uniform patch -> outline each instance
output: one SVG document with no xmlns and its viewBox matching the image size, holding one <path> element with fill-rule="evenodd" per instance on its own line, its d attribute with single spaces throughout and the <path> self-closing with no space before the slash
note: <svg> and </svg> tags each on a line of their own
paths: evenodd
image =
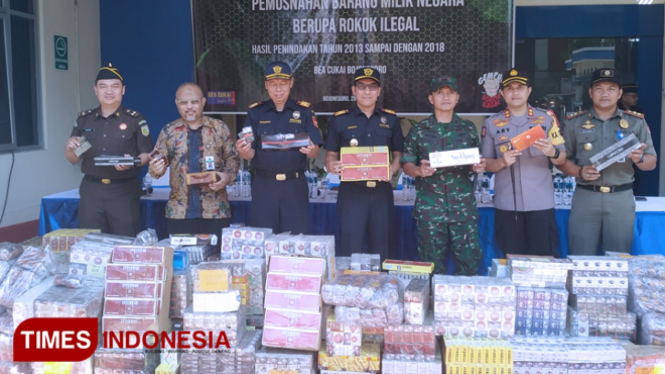
<svg viewBox="0 0 665 374">
<path fill-rule="evenodd" d="M 380 121 L 382 122 L 380 123 L 386 124 L 387 122 L 387 118 L 385 116 L 381 116 Z"/>
<path fill-rule="evenodd" d="M 123 123 L 122 122 L 119 126 L 120 130 L 124 130 L 123 131 L 127 129 L 127 124 Z"/>
<path fill-rule="evenodd" d="M 313 114 L 312 119 L 313 124 L 317 129 L 319 128 L 317 120 L 315 116 Z"/>
<path fill-rule="evenodd" d="M 355 126 L 349 126 L 348 125 L 347 130 L 355 129 L 358 127 L 354 125 Z"/>
<path fill-rule="evenodd" d="M 297 104 L 304 107 L 309 108 L 311 105 L 311 103 L 304 101 L 297 101 L 296 104 Z"/>
<path fill-rule="evenodd" d="M 563 144 L 564 144 L 565 140 L 561 134 L 558 124 L 555 122 L 553 122 L 551 127 L 548 133 L 548 136 L 552 144 L 552 145 L 557 146 Z"/>
<path fill-rule="evenodd" d="M 629 110 L 625 111 L 625 113 L 630 115 L 633 116 L 643 119 L 644 118 L 644 114 L 637 112 Z"/>
<path fill-rule="evenodd" d="M 623 119 L 621 119 L 619 124 L 621 128 L 626 129 L 629 127 L 629 124 L 627 120 Z"/>
<path fill-rule="evenodd" d="M 595 128 L 596 125 L 591 123 L 588 119 L 585 124 L 580 127 L 587 130 L 590 129 Z"/>
<path fill-rule="evenodd" d="M 144 136 L 148 136 L 150 132 L 149 133 L 149 129 L 148 125 L 144 125 L 142 126 L 141 127 L 141 131 Z"/>
<path fill-rule="evenodd" d="M 341 110 L 336 112 L 335 111 L 334 116 L 338 116 L 349 113 L 349 110 Z"/>
<path fill-rule="evenodd" d="M 529 123 L 534 124 L 541 124 L 545 123 L 545 118 L 542 116 L 539 117 L 534 119 Z"/>
<path fill-rule="evenodd" d="M 254 103 L 248 106 L 248 109 L 251 109 L 261 104 L 262 102 L 260 101 L 255 103 Z"/>
<path fill-rule="evenodd" d="M 293 115 L 293 118 L 298 119 L 299 119 L 301 114 L 300 113 L 299 111 L 294 111 L 292 115 Z"/>
<path fill-rule="evenodd" d="M 137 124 L 141 125 L 146 124 L 146 120 L 145 119 L 138 122 L 140 123 Z"/>
<path fill-rule="evenodd" d="M 590 134 L 595 133 L 595 128 L 590 128 L 592 129 L 582 129 L 580 130 L 580 134 Z"/>
<path fill-rule="evenodd" d="M 392 110 L 384 108 L 381 110 L 383 111 L 390 114 L 396 115 L 396 112 Z"/>
<path fill-rule="evenodd" d="M 502 153 L 506 153 L 508 150 L 508 146 L 504 144 L 499 147 L 499 151 Z"/>
<path fill-rule="evenodd" d="M 569 120 L 579 116 L 585 113 L 584 111 L 578 111 L 580 112 L 576 112 L 566 115 L 566 119 Z"/>
<path fill-rule="evenodd" d="M 384 123 L 378 125 L 383 128 L 388 128 L 389 130 L 390 126 L 391 125 L 386 124 L 382 124 Z"/>
<path fill-rule="evenodd" d="M 481 136 L 484 138 L 486 136 L 487 132 L 487 127 L 485 126 L 483 126 L 481 132 Z"/>
<path fill-rule="evenodd" d="M 508 140 L 508 136 L 504 135 L 503 135 L 497 139 L 499 140 L 497 141 L 501 141 L 502 142 Z"/>
<path fill-rule="evenodd" d="M 510 120 L 495 120 L 495 127 L 502 127 L 507 125 L 510 124 Z"/>
<path fill-rule="evenodd" d="M 270 120 L 264 121 L 263 120 L 258 122 L 261 124 L 268 124 L 272 122 Z"/>
<path fill-rule="evenodd" d="M 534 116 L 534 113 L 533 108 L 529 106 L 528 109 L 527 115 L 531 117 L 532 116 Z"/>
</svg>

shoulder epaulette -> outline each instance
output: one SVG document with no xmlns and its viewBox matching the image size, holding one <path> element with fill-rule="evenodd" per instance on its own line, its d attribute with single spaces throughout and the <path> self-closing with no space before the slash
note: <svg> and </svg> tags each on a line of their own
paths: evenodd
<svg viewBox="0 0 665 374">
<path fill-rule="evenodd" d="M 581 110 L 583 111 L 576 112 L 566 115 L 566 119 L 569 120 L 577 117 L 585 113 L 585 111 Z"/>
<path fill-rule="evenodd" d="M 341 110 L 336 112 L 335 111 L 334 116 L 338 116 L 349 113 L 349 110 Z"/>
<path fill-rule="evenodd" d="M 396 115 L 396 112 L 392 110 L 384 108 L 382 108 L 381 111 L 394 115 Z"/>
<path fill-rule="evenodd" d="M 629 115 L 643 119 L 645 114 L 637 112 L 629 110 L 626 110 L 625 113 Z"/>
<path fill-rule="evenodd" d="M 133 117 L 137 117 L 141 114 L 138 112 L 134 111 L 130 109 L 126 109 L 126 113 Z"/>
<path fill-rule="evenodd" d="M 78 113 L 78 117 L 83 117 L 93 113 L 93 111 L 91 108 L 90 110 L 84 111 Z"/>
<path fill-rule="evenodd" d="M 251 109 L 258 106 L 259 105 L 260 105 L 264 102 L 262 101 L 258 101 L 260 102 L 256 102 L 248 106 L 248 109 Z"/>
<path fill-rule="evenodd" d="M 306 101 L 297 101 L 296 104 L 304 107 L 309 108 L 311 105 L 312 104 Z"/>
</svg>

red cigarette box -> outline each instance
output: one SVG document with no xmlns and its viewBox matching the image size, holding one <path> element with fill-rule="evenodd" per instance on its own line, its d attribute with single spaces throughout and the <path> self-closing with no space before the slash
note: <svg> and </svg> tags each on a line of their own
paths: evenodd
<svg viewBox="0 0 665 374">
<path fill-rule="evenodd" d="M 270 273 L 267 275 L 266 290 L 275 290 L 294 291 L 320 293 L 321 284 L 321 276 L 307 275 L 298 275 L 275 273 Z"/>
<path fill-rule="evenodd" d="M 267 309 L 265 312 L 265 319 L 264 326 L 269 327 L 299 329 L 311 331 L 318 331 L 321 327 L 321 313 L 313 313 L 301 312 L 297 310 L 289 310 Z"/>
<path fill-rule="evenodd" d="M 324 259 L 320 258 L 284 256 L 279 256 L 275 255 L 270 257 L 269 271 L 274 272 L 297 274 L 301 274 L 324 275 L 326 267 L 326 263 Z"/>
<path fill-rule="evenodd" d="M 153 247 L 131 246 L 118 246 L 113 248 L 112 259 L 112 263 L 151 263 L 160 264 L 164 262 L 164 247 Z"/>
<path fill-rule="evenodd" d="M 105 297 L 128 298 L 162 298 L 162 284 L 158 282 L 119 282 L 107 281 L 105 288 Z"/>
<path fill-rule="evenodd" d="M 265 295 L 264 308 L 293 309 L 301 311 L 315 312 L 319 312 L 321 307 L 321 297 L 317 294 L 298 293 L 290 292 L 284 292 L 267 290 Z"/>
<path fill-rule="evenodd" d="M 156 316 L 159 311 L 160 304 L 159 300 L 153 299 L 143 299 L 121 298 L 105 298 L 104 315 L 107 316 L 115 315 L 132 316 Z"/>
<path fill-rule="evenodd" d="M 156 265 L 134 265 L 112 264 L 107 264 L 106 279 L 108 281 L 116 280 L 117 281 L 163 281 L 165 278 L 165 270 L 162 266 Z"/>
</svg>

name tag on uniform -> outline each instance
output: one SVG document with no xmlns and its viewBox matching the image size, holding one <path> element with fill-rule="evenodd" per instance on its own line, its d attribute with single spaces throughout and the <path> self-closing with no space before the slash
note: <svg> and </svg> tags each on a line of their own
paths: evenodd
<svg viewBox="0 0 665 374">
<path fill-rule="evenodd" d="M 210 171 L 215 170 L 215 165 L 214 156 L 206 156 L 205 159 L 205 164 L 206 170 Z"/>
<path fill-rule="evenodd" d="M 452 151 L 433 152 L 429 153 L 430 166 L 436 168 L 455 166 L 468 165 L 476 164 L 480 163 L 480 157 L 478 148 L 465 148 L 467 149 L 450 150 Z"/>
</svg>

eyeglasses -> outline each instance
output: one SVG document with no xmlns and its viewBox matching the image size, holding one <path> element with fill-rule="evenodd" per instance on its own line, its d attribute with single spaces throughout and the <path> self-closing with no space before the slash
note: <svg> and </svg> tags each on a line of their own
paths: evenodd
<svg viewBox="0 0 665 374">
<path fill-rule="evenodd" d="M 194 100 L 178 100 L 176 101 L 179 106 L 186 106 L 189 104 L 193 105 L 194 106 L 198 106 L 203 101 L 200 99 L 196 99 Z"/>
<path fill-rule="evenodd" d="M 378 90 L 379 89 L 379 85 L 377 84 L 356 84 L 355 87 L 360 91 L 365 91 L 369 90 L 373 92 Z"/>
</svg>

